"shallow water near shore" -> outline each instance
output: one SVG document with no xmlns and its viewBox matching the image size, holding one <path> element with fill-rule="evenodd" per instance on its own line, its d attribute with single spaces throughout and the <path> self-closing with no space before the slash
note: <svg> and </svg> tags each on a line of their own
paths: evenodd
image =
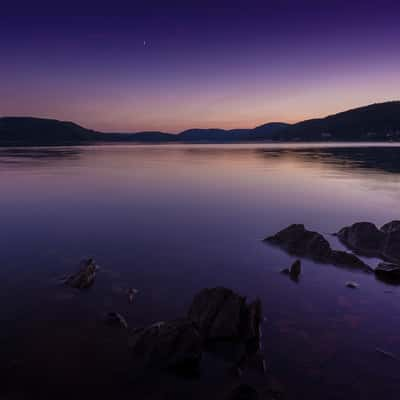
<svg viewBox="0 0 400 400">
<path fill-rule="evenodd" d="M 185 315 L 194 295 L 204 287 L 226 286 L 251 299 L 261 298 L 266 319 L 263 328 L 263 345 L 269 371 L 284 389 L 287 398 L 329 399 L 372 398 L 397 399 L 400 392 L 400 361 L 384 354 L 381 349 L 400 358 L 400 287 L 377 281 L 373 275 L 303 260 L 302 276 L 297 284 L 279 272 L 295 260 L 279 249 L 263 243 L 262 239 L 293 223 L 304 223 L 307 228 L 323 233 L 335 248 L 343 248 L 330 234 L 353 222 L 370 221 L 380 225 L 400 217 L 400 146 L 387 144 L 349 144 L 140 145 L 124 145 L 24 148 L 0 148 L 0 286 L 0 350 L 4 372 L 10 379 L 9 394 L 32 390 L 38 383 L 59 388 L 86 385 L 100 392 L 102 385 L 116 385 L 129 378 L 129 358 L 126 351 L 126 335 L 103 325 L 104 314 L 115 310 L 124 315 L 132 328 Z M 60 278 L 76 270 L 79 260 L 87 256 L 93 256 L 101 268 L 95 283 L 89 290 L 81 292 L 63 287 Z M 133 304 L 129 303 L 126 292 L 130 286 L 139 290 Z M 346 288 L 347 280 L 359 283 L 359 289 Z M 363 259 L 374 267 L 379 260 Z"/>
</svg>

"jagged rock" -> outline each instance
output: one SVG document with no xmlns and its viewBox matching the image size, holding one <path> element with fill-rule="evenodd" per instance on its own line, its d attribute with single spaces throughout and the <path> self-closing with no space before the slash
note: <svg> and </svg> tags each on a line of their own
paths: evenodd
<svg viewBox="0 0 400 400">
<path fill-rule="evenodd" d="M 287 251 L 288 253 L 300 256 L 309 257 L 317 261 L 326 262 L 330 255 L 331 249 L 328 241 L 323 236 L 316 232 L 306 230 L 303 224 L 293 224 L 274 235 L 263 240 L 278 245 Z"/>
<path fill-rule="evenodd" d="M 198 326 L 207 349 L 232 362 L 238 367 L 243 369 L 247 362 L 259 352 L 261 348 L 260 340 L 261 336 L 262 308 L 260 299 L 248 304 L 245 298 L 233 292 L 232 290 L 220 287 L 209 289 L 204 289 L 195 296 L 189 310 L 188 317 Z"/>
<path fill-rule="evenodd" d="M 361 254 L 374 257 L 378 257 L 390 262 L 400 262 L 400 221 L 393 221 L 383 225 L 379 230 L 374 224 L 367 222 L 356 223 L 351 226 L 341 229 L 337 234 L 342 243 L 353 250 Z"/>
<path fill-rule="evenodd" d="M 352 225 L 353 226 L 342 228 L 337 234 L 338 238 L 345 244 L 350 248 L 359 252 L 366 255 L 374 255 L 379 252 L 383 244 L 385 238 L 385 234 L 377 228 L 374 224 L 367 222 L 360 222 Z"/>
<path fill-rule="evenodd" d="M 139 372 L 148 368 L 161 370 L 170 369 L 180 370 L 188 372 L 197 370 L 202 356 L 203 343 L 199 332 L 194 322 L 188 319 L 179 319 L 177 320 L 157 323 L 145 328 L 136 329 L 132 334 L 130 338 L 130 347 L 132 356 L 133 366 Z"/>
<path fill-rule="evenodd" d="M 248 305 L 247 308 L 242 317 L 243 335 L 243 339 L 245 339 L 247 348 L 246 350 L 248 354 L 254 354 L 261 350 L 261 342 L 260 342 L 262 334 L 261 328 L 262 318 L 262 304 L 260 299 L 258 299 Z"/>
<path fill-rule="evenodd" d="M 98 267 L 92 257 L 81 261 L 79 271 L 66 279 L 65 283 L 69 286 L 74 288 L 83 289 L 90 287 L 94 282 L 96 274 Z"/>
<path fill-rule="evenodd" d="M 353 254 L 336 250 L 332 250 L 330 244 L 322 235 L 317 232 L 309 231 L 301 224 L 294 224 L 284 229 L 273 236 L 264 239 L 264 241 L 277 245 L 294 255 L 307 257 L 317 262 L 324 263 L 331 263 L 335 265 L 353 268 L 358 268 L 370 273 L 372 269 L 356 256 Z"/>
<path fill-rule="evenodd" d="M 199 326 L 201 334 L 206 340 L 225 339 L 239 338 L 240 334 L 242 312 L 245 307 L 245 298 L 235 294 L 232 290 L 223 288 L 215 288 L 213 289 L 205 289 L 195 296 L 189 310 L 188 316 Z"/>
<path fill-rule="evenodd" d="M 385 233 L 391 233 L 400 230 L 400 221 L 392 221 L 384 225 L 380 228 L 381 231 Z"/>
<path fill-rule="evenodd" d="M 207 341 L 231 339 L 246 340 L 259 337 L 262 314 L 260 300 L 257 300 L 249 305 L 246 302 L 246 298 L 242 297 L 229 289 L 220 287 L 209 289 L 204 289 L 195 296 L 189 310 L 188 317 L 197 324 L 203 337 Z"/>
<path fill-rule="evenodd" d="M 390 223 L 385 225 L 380 229 L 385 229 L 386 236 L 384 244 L 382 251 L 382 258 L 388 261 L 400 264 L 400 221 L 393 221 Z"/>
<path fill-rule="evenodd" d="M 111 312 L 107 314 L 106 319 L 106 323 L 111 326 L 120 327 L 127 329 L 128 328 L 128 324 L 125 318 L 120 314 L 116 312 Z"/>
</svg>

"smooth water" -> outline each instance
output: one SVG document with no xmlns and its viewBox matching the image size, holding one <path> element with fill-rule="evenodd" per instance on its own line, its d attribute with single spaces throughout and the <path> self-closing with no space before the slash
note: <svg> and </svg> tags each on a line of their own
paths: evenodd
<svg viewBox="0 0 400 400">
<path fill-rule="evenodd" d="M 194 294 L 202 288 L 220 285 L 232 288 L 251 299 L 262 298 L 266 320 L 263 340 L 269 370 L 285 389 L 288 398 L 328 399 L 371 398 L 397 399 L 400 388 L 400 362 L 376 350 L 381 349 L 400 357 L 400 288 L 377 281 L 374 276 L 304 260 L 300 283 L 294 283 L 279 272 L 292 263 L 292 258 L 280 250 L 262 243 L 261 239 L 293 223 L 304 223 L 307 228 L 324 233 L 335 247 L 341 247 L 329 234 L 356 221 L 370 221 L 380 225 L 400 217 L 400 147 L 394 145 L 320 144 L 256 145 L 130 145 L 0 149 L 0 346 L 3 368 L 11 376 L 15 374 L 21 387 L 27 382 L 49 382 L 60 385 L 82 381 L 98 383 L 123 373 L 125 349 L 110 347 L 102 319 L 107 311 L 118 311 L 125 315 L 132 327 L 184 316 Z M 75 270 L 80 259 L 92 255 L 102 268 L 93 287 L 84 294 L 65 288 L 59 279 Z M 128 303 L 125 292 L 131 286 L 140 291 L 133 305 Z M 356 281 L 361 285 L 356 291 L 345 287 L 346 281 Z M 367 260 L 373 267 L 378 260 Z"/>
</svg>

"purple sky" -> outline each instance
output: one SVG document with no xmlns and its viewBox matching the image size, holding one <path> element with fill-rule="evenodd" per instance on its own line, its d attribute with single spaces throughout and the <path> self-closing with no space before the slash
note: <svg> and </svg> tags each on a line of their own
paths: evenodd
<svg viewBox="0 0 400 400">
<path fill-rule="evenodd" d="M 125 17 L 53 17 L 12 17 L 0 16 L 0 115 L 27 115 L 72 120 L 90 128 L 109 131 L 161 130 L 175 132 L 192 127 L 250 127 L 270 121 L 294 121 L 323 115 L 374 102 L 400 98 L 400 3 L 393 1 L 337 1 L 265 0 L 261 1 L 200 2 L 188 1 L 180 3 L 133 2 L 130 10 L 124 10 Z"/>
</svg>

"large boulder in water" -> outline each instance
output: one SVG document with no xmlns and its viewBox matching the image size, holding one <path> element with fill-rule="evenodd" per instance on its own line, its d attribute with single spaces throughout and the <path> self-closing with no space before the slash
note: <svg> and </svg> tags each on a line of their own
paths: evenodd
<svg viewBox="0 0 400 400">
<path fill-rule="evenodd" d="M 385 225 L 380 229 L 386 233 L 385 241 L 383 246 L 382 253 L 383 258 L 389 261 L 398 262 L 400 263 L 400 221 L 393 221 Z"/>
<path fill-rule="evenodd" d="M 393 221 L 383 225 L 379 230 L 374 224 L 367 222 L 356 223 L 349 227 L 345 227 L 336 234 L 344 245 L 361 254 L 381 258 L 387 261 L 396 263 L 400 262 L 400 221 Z"/>
<path fill-rule="evenodd" d="M 301 224 L 293 224 L 274 235 L 263 240 L 276 245 L 277 245 L 285 250 L 289 253 L 297 256 L 301 256 L 309 258 L 317 262 L 326 263 L 331 263 L 335 265 L 353 268 L 358 268 L 371 273 L 371 268 L 356 256 L 353 254 L 335 250 L 332 249 L 329 243 L 322 235 L 317 232 L 309 231 Z"/>
<path fill-rule="evenodd" d="M 226 351 L 229 347 L 230 356 L 236 360 L 244 359 L 255 355 L 260 349 L 262 310 L 261 301 L 258 299 L 248 305 L 246 298 L 241 296 L 229 289 L 221 287 L 201 290 L 194 298 L 188 313 L 188 317 L 198 326 L 205 343 L 209 348 L 221 353 Z"/>
<path fill-rule="evenodd" d="M 195 296 L 189 310 L 188 317 L 197 324 L 203 337 L 208 341 L 224 339 L 248 339 L 259 335 L 259 326 L 261 319 L 261 303 L 259 299 L 252 303 L 247 305 L 246 298 L 241 296 L 229 289 L 222 287 L 215 287 L 217 288 L 204 289 Z"/>
<path fill-rule="evenodd" d="M 278 245 L 286 250 L 288 253 L 299 256 L 309 257 L 317 261 L 325 262 L 329 259 L 331 251 L 330 244 L 323 236 L 316 232 L 306 230 L 304 224 L 293 224 L 274 235 L 265 239 L 265 241 Z"/>
<path fill-rule="evenodd" d="M 388 223 L 383 225 L 380 229 L 382 232 L 387 233 L 395 232 L 400 230 L 400 221 L 392 221 Z"/>
<path fill-rule="evenodd" d="M 79 270 L 74 274 L 68 277 L 65 282 L 68 286 L 79 289 L 85 289 L 91 286 L 94 282 L 96 274 L 98 267 L 93 258 L 89 258 L 81 261 Z"/>
<path fill-rule="evenodd" d="M 254 356 L 254 361 L 259 356 L 261 331 L 260 327 L 262 315 L 260 299 L 248 304 L 245 298 L 226 288 L 219 287 L 212 289 L 204 289 L 194 297 L 187 318 L 153 324 L 147 327 L 134 330 L 130 336 L 130 349 L 132 357 L 133 371 L 139 376 L 149 370 L 174 370 L 188 375 L 197 372 L 204 348 L 222 355 L 219 346 L 223 341 L 223 351 L 229 350 L 229 360 L 235 362 L 237 366 L 241 367 Z M 218 346 L 213 346 L 218 342 Z"/>
<path fill-rule="evenodd" d="M 189 372 L 197 369 L 201 360 L 203 345 L 202 339 L 195 323 L 188 319 L 180 319 L 171 321 L 156 323 L 148 327 L 134 330 L 130 338 L 130 346 L 133 363 L 134 368 L 140 373 L 147 369 L 154 369 L 163 370 L 174 369 Z"/>
<path fill-rule="evenodd" d="M 338 238 L 345 244 L 350 248 L 359 252 L 366 255 L 374 255 L 379 252 L 383 245 L 385 238 L 385 233 L 379 230 L 374 224 L 367 222 L 360 222 L 352 225 L 352 226 L 341 229 L 337 234 Z"/>
<path fill-rule="evenodd" d="M 188 316 L 198 325 L 201 333 L 207 339 L 216 339 L 237 338 L 240 334 L 240 328 L 241 314 L 245 304 L 245 298 L 238 295 L 229 289 L 221 288 L 216 288 L 212 289 L 205 289 L 195 296 L 189 310 Z"/>
</svg>

